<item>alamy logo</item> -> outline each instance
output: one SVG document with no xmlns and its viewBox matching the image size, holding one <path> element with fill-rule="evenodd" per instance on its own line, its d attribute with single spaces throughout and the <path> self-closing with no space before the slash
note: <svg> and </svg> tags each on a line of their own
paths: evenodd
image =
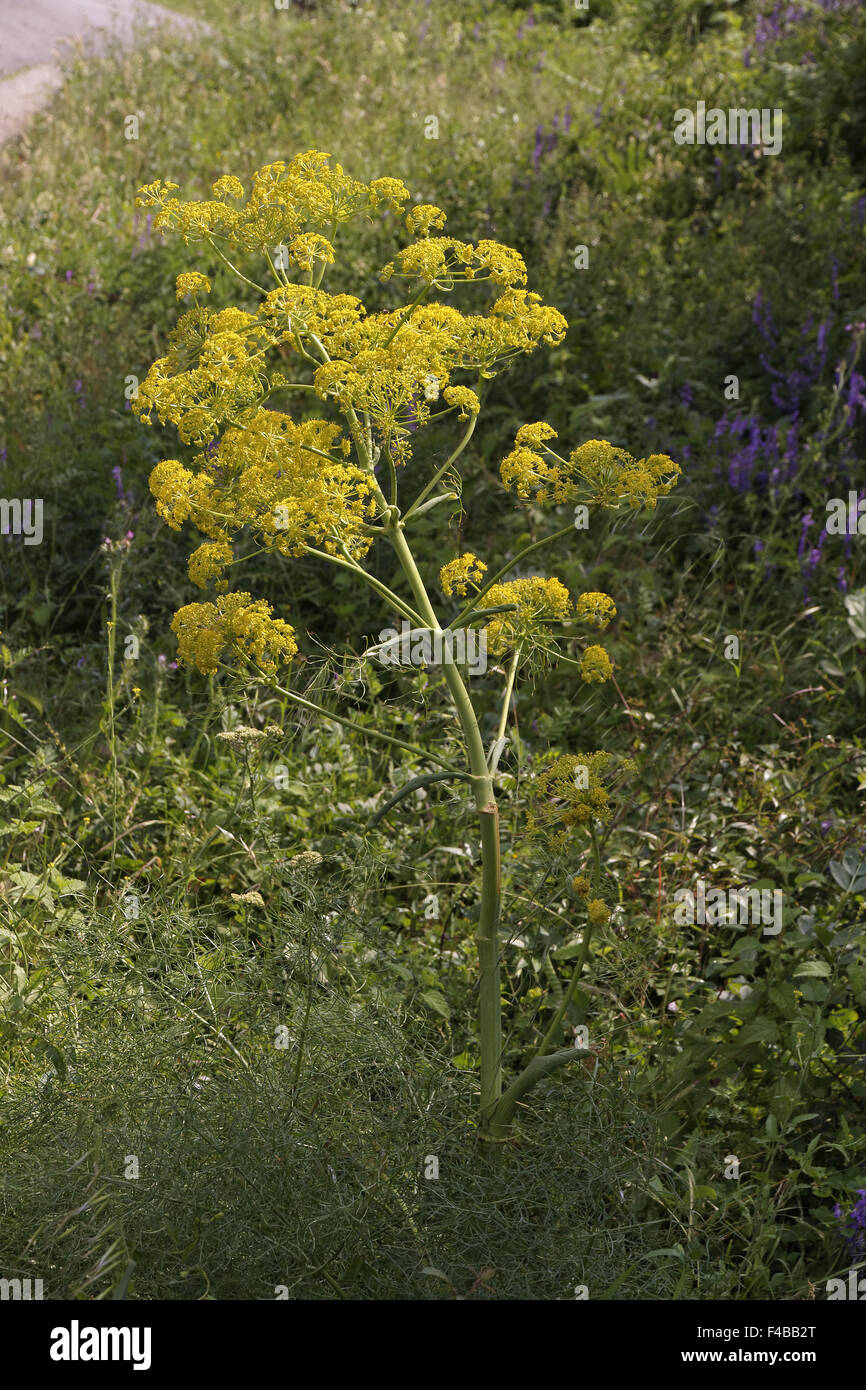
<svg viewBox="0 0 866 1390">
<path fill-rule="evenodd" d="M 22 1280 L 17 1278 L 11 1279 L 2 1278 L 0 1282 L 0 1301 L 43 1301 L 43 1279 L 38 1279 L 32 1281 L 28 1278 Z"/>
<path fill-rule="evenodd" d="M 148 1370 L 151 1364 L 151 1327 L 80 1327 L 78 1320 L 72 1320 L 69 1327 L 55 1327 L 51 1333 L 50 1358 L 55 1361 L 132 1361 L 134 1370 Z"/>
<path fill-rule="evenodd" d="M 43 499 L 0 498 L 0 534 L 7 535 L 24 536 L 24 545 L 39 545 L 43 537 Z"/>
<path fill-rule="evenodd" d="M 720 108 L 711 108 L 708 112 L 704 101 L 698 101 L 696 111 L 686 108 L 677 109 L 674 116 L 674 140 L 678 145 L 695 144 L 761 145 L 767 155 L 778 155 L 782 148 L 782 109 L 732 108 L 727 111 Z"/>
<path fill-rule="evenodd" d="M 845 1281 L 840 1278 L 829 1279 L 826 1284 L 826 1289 L 829 1301 L 839 1300 L 866 1301 L 866 1278 L 858 1278 L 856 1269 L 849 1269 L 847 1287 Z"/>
<path fill-rule="evenodd" d="M 433 666 L 450 663 L 468 666 L 472 675 L 483 675 L 487 669 L 487 629 L 437 630 L 413 627 L 404 618 L 400 632 L 391 627 L 379 633 L 379 642 L 368 654 L 377 653 L 381 665 L 406 666 Z"/>
<path fill-rule="evenodd" d="M 827 500 L 826 505 L 827 515 L 826 530 L 829 535 L 866 535 L 866 497 L 860 499 L 857 492 L 852 490 L 848 493 L 847 505 L 843 498 L 832 498 Z"/>
<path fill-rule="evenodd" d="M 704 880 L 697 880 L 697 892 L 682 888 L 675 891 L 674 898 L 677 904 L 674 913 L 674 920 L 678 925 L 763 924 L 763 935 L 776 935 L 782 930 L 783 892 L 778 889 L 732 889 L 728 891 L 712 888 L 707 891 Z"/>
</svg>

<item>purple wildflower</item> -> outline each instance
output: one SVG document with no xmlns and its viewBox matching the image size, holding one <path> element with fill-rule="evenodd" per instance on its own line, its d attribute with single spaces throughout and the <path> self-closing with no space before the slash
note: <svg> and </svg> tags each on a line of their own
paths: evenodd
<svg viewBox="0 0 866 1390">
<path fill-rule="evenodd" d="M 854 1204 L 850 1213 L 845 1221 L 843 1233 L 848 1247 L 849 1256 L 853 1260 L 860 1260 L 866 1253 L 866 1189 L 857 1189 L 857 1195 L 858 1199 Z M 833 1211 L 838 1220 L 842 1220 L 842 1212 L 838 1203 Z"/>
</svg>

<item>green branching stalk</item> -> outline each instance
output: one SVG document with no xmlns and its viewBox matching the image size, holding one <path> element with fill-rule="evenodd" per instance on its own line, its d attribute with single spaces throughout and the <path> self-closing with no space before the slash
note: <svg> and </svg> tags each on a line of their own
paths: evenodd
<svg viewBox="0 0 866 1390">
<path fill-rule="evenodd" d="M 572 533 L 574 527 L 568 526 L 561 529 L 528 545 L 522 549 L 505 565 L 493 575 L 464 607 L 451 626 L 454 631 L 463 624 L 473 609 L 477 607 L 486 594 L 524 558 L 545 546 Z"/>
<path fill-rule="evenodd" d="M 466 429 L 456 448 L 440 467 L 404 515 L 404 522 L 419 514 L 421 506 L 448 470 L 465 450 L 474 432 L 478 418 L 478 414 L 472 414 Z"/>
<path fill-rule="evenodd" d="M 400 748 L 416 757 L 436 763 L 447 770 L 453 777 L 466 775 L 442 757 L 391 735 L 387 735 L 376 729 L 365 727 L 343 716 L 338 715 L 273 682 L 270 676 L 259 668 L 257 673 L 263 682 L 279 694 L 306 709 L 328 720 L 348 728 L 363 737 L 371 738 Z M 231 669 L 221 663 L 226 670 Z"/>
</svg>

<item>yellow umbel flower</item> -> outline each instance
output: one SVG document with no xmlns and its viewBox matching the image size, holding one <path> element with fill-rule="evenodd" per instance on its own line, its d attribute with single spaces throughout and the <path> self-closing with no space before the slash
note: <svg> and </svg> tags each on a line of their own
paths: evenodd
<svg viewBox="0 0 866 1390">
<path fill-rule="evenodd" d="M 230 545 L 222 541 L 206 543 L 200 546 L 189 556 L 188 571 L 190 579 L 197 587 L 205 589 L 211 581 L 217 581 L 218 588 L 228 583 L 223 578 L 223 570 L 232 563 L 234 556 Z"/>
<path fill-rule="evenodd" d="M 504 486 L 526 500 L 533 496 L 540 503 L 550 500 L 556 505 L 576 499 L 614 509 L 626 502 L 634 508 L 656 506 L 658 496 L 669 493 L 681 472 L 679 465 L 665 455 L 655 455 L 636 461 L 628 452 L 605 441 L 591 440 L 572 451 L 566 461 L 547 447 L 545 441 L 556 436 L 550 426 L 540 423 L 521 426 L 516 435 L 516 447 L 501 463 L 500 472 Z"/>
<path fill-rule="evenodd" d="M 248 525 L 263 545 L 286 556 L 303 554 L 310 545 L 323 546 L 331 554 L 343 544 L 356 560 L 366 554 L 372 539 L 363 528 L 375 509 L 370 475 L 333 452 L 344 444 L 339 424 L 315 418 L 298 423 L 282 412 L 261 409 L 241 428 L 227 429 L 219 446 L 219 465 L 232 480 L 222 493 L 223 524 L 234 530 Z"/>
<path fill-rule="evenodd" d="M 312 270 L 314 262 L 333 263 L 335 259 L 334 247 L 328 239 L 318 233 L 305 233 L 292 238 L 289 244 L 289 258 L 298 265 L 301 270 Z"/>
<path fill-rule="evenodd" d="M 506 286 L 525 285 L 527 278 L 527 273 L 524 259 L 516 250 L 494 241 L 482 240 L 477 243 L 474 249 L 473 265 L 488 272 L 488 277 L 495 282 Z"/>
<path fill-rule="evenodd" d="M 583 875 L 578 875 L 573 878 L 572 883 L 573 890 L 578 897 L 586 899 L 591 889 L 591 884 L 589 878 Z"/>
<path fill-rule="evenodd" d="M 490 313 L 508 323 L 513 347 L 521 351 L 529 350 L 543 340 L 551 345 L 558 345 L 563 339 L 567 330 L 567 321 L 558 310 L 542 304 L 540 295 L 521 289 L 511 288 L 494 303 Z"/>
<path fill-rule="evenodd" d="M 219 597 L 215 603 L 194 603 L 183 607 L 176 613 L 171 625 L 178 641 L 178 659 L 183 664 L 195 665 L 203 674 L 215 674 L 222 653 L 230 650 L 242 660 L 253 658 L 267 671 L 273 671 L 281 661 L 290 660 L 297 652 L 293 628 L 283 620 L 271 618 L 272 607 L 263 600 L 252 600 L 250 593 L 232 593 Z"/>
<path fill-rule="evenodd" d="M 406 228 L 412 234 L 427 237 L 431 228 L 441 230 L 444 226 L 447 219 L 444 211 L 432 205 L 423 204 L 415 207 L 409 212 L 406 218 Z"/>
<path fill-rule="evenodd" d="M 569 465 L 576 483 L 581 483 L 589 495 L 589 499 L 609 508 L 615 508 L 625 501 L 635 510 L 643 505 L 652 508 L 656 506 L 658 496 L 669 493 L 681 472 L 679 465 L 665 455 L 653 455 L 646 459 L 636 460 L 624 450 L 616 448 L 605 441 L 592 440 L 574 450 L 569 457 Z"/>
<path fill-rule="evenodd" d="M 606 594 L 599 592 L 588 592 L 580 595 L 577 600 L 576 607 L 577 618 L 587 622 L 593 626 L 603 630 L 607 627 L 617 611 L 613 600 Z"/>
<path fill-rule="evenodd" d="M 587 902 L 587 913 L 588 919 L 591 925 L 598 926 L 604 925 L 610 918 L 610 910 L 605 902 L 599 899 L 595 899 Z"/>
<path fill-rule="evenodd" d="M 611 677 L 613 668 L 607 652 L 599 646 L 588 646 L 584 652 L 581 661 L 580 673 L 583 681 L 590 683 L 602 683 Z"/>
<path fill-rule="evenodd" d="M 176 297 L 179 301 L 189 294 L 209 293 L 211 289 L 210 279 L 199 272 L 184 272 L 176 277 Z"/>
<path fill-rule="evenodd" d="M 569 499 L 571 487 L 563 477 L 561 468 L 554 464 L 548 464 L 541 455 L 529 448 L 521 446 L 512 451 L 503 461 L 500 467 L 500 475 L 506 489 L 515 491 L 521 498 L 528 498 L 535 492 L 536 501 L 542 504 L 549 499 L 557 505 Z"/>
<path fill-rule="evenodd" d="M 471 389 L 460 386 L 448 386 L 443 392 L 443 398 L 449 406 L 459 406 L 459 418 L 463 420 L 468 419 L 470 415 L 477 415 L 480 411 L 480 402 L 478 396 Z"/>
<path fill-rule="evenodd" d="M 409 191 L 401 180 L 387 177 L 373 180 L 370 185 L 371 196 L 376 203 L 387 203 L 391 210 L 398 215 L 402 214 L 403 206 L 410 196 Z"/>
<path fill-rule="evenodd" d="M 451 597 L 455 592 L 460 596 L 466 596 L 468 585 L 479 586 L 487 567 L 485 563 L 476 559 L 475 553 L 467 552 L 462 556 L 448 563 L 441 568 L 439 576 L 442 592 L 447 597 Z"/>
<path fill-rule="evenodd" d="M 165 460 L 155 466 L 150 475 L 149 482 L 150 489 L 157 501 L 157 511 L 172 529 L 180 530 L 184 521 L 190 518 L 204 531 L 209 529 L 207 520 L 213 485 L 210 479 L 192 473 L 175 460 Z"/>
<path fill-rule="evenodd" d="M 528 577 L 494 585 L 485 594 L 485 606 L 492 608 L 500 605 L 516 604 L 516 611 L 503 613 L 492 618 L 487 628 L 488 648 L 493 655 L 500 655 L 519 645 L 530 644 L 541 635 L 546 633 L 545 622 L 562 621 L 568 617 L 571 605 L 567 589 L 555 578 Z"/>
<path fill-rule="evenodd" d="M 518 429 L 516 436 L 516 443 L 518 447 L 526 447 L 530 449 L 538 449 L 548 439 L 557 437 L 557 432 L 548 424 L 544 422 L 539 422 L 532 424 L 525 424 Z"/>
<path fill-rule="evenodd" d="M 244 189 L 240 180 L 232 175 L 224 175 L 212 184 L 212 192 L 216 198 L 232 197 L 236 199 L 244 198 Z"/>
</svg>

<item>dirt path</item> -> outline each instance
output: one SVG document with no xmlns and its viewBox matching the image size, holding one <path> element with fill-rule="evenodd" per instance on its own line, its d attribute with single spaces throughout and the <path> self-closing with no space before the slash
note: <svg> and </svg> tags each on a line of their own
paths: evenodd
<svg viewBox="0 0 866 1390">
<path fill-rule="evenodd" d="M 147 0 L 0 0 L 0 143 L 19 132 L 62 80 L 57 58 L 71 41 L 81 40 L 89 52 L 98 53 L 109 35 L 129 42 L 138 23 L 160 24 L 168 21 L 183 29 L 202 28 L 198 22 Z"/>
</svg>

